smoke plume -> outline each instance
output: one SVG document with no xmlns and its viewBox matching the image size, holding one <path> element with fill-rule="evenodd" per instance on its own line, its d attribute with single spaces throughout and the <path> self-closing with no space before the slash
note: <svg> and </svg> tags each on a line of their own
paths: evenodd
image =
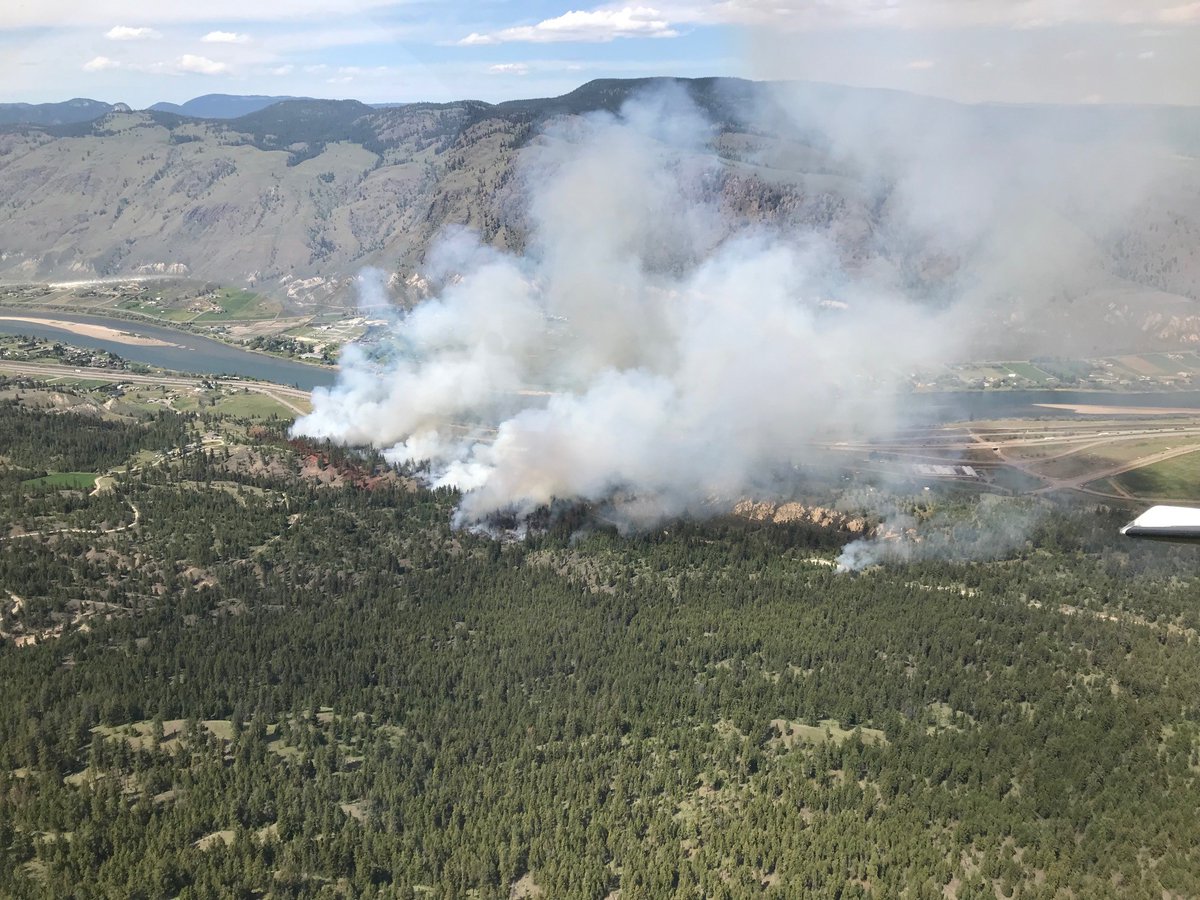
<svg viewBox="0 0 1200 900">
<path fill-rule="evenodd" d="M 871 536 L 855 540 L 844 546 L 837 560 L 838 571 L 857 572 L 874 565 L 932 559 L 971 561 L 995 559 L 1022 547 L 1047 512 L 1047 508 L 1037 501 L 983 495 L 971 509 L 936 507 L 932 508 L 913 503 L 905 505 L 892 498 L 885 499 L 882 509 L 877 502 L 867 505 L 883 518 Z"/>
<path fill-rule="evenodd" d="M 730 234 L 704 182 L 713 175 L 712 128 L 683 95 L 661 93 L 627 103 L 618 115 L 597 113 L 553 130 L 535 152 L 526 182 L 539 185 L 530 198 L 531 237 L 527 254 L 520 258 L 485 247 L 466 231 L 447 236 L 435 256 L 435 275 L 454 274 L 443 291 L 396 321 L 386 361 L 348 347 L 336 387 L 314 393 L 314 413 L 296 422 L 297 433 L 383 447 L 395 461 L 428 461 L 433 483 L 463 490 L 462 521 L 474 521 L 498 511 L 524 513 L 560 497 L 602 501 L 620 493 L 667 515 L 709 496 L 737 496 L 758 474 L 804 454 L 807 442 L 893 422 L 895 388 L 914 364 L 933 357 L 936 318 L 890 288 L 851 283 L 834 248 L 815 234 L 785 235 L 750 226 Z"/>
<path fill-rule="evenodd" d="M 442 238 L 426 274 L 443 289 L 394 320 L 382 348 L 347 347 L 336 387 L 314 391 L 314 412 L 295 423 L 298 434 L 384 447 L 390 460 L 427 463 L 431 484 L 461 489 L 460 523 L 473 523 L 499 512 L 520 516 L 560 498 L 612 503 L 619 518 L 635 521 L 678 514 L 713 498 L 734 499 L 811 454 L 810 443 L 883 433 L 898 423 L 898 391 L 915 367 L 960 356 L 978 322 L 960 297 L 993 299 L 981 285 L 999 270 L 1014 229 L 1000 228 L 1001 241 L 989 240 L 988 224 L 1015 216 L 1014 196 L 960 162 L 935 186 L 936 157 L 951 150 L 926 137 L 937 153 L 901 143 L 901 122 L 879 120 L 866 135 L 863 115 L 849 120 L 804 103 L 807 121 L 822 121 L 830 158 L 886 185 L 872 202 L 881 209 L 882 233 L 851 238 L 840 227 L 783 227 L 752 223 L 721 206 L 719 132 L 681 90 L 663 89 L 634 98 L 616 114 L 596 113 L 551 124 L 523 156 L 530 232 L 523 256 L 492 249 L 462 229 Z M 925 268 L 894 263 L 969 252 L 979 261 L 970 281 L 931 302 Z M 1045 194 L 1044 173 L 1031 186 L 1008 161 L 999 170 L 1019 187 Z M 896 138 L 886 162 L 879 135 Z M 362 279 L 367 296 L 380 289 L 368 274 Z M 754 159 L 756 172 L 770 171 L 771 159 Z"/>
</svg>

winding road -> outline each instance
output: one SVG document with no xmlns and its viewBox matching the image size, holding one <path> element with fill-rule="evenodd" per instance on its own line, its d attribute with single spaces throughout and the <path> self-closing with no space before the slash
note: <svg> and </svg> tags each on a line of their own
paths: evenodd
<svg viewBox="0 0 1200 900">
<path fill-rule="evenodd" d="M 68 527 L 41 531 L 33 531 L 15 535 L 0 537 L 0 541 L 9 541 L 35 537 L 49 536 L 59 534 L 75 533 L 96 535 L 117 533 L 132 529 L 140 523 L 140 510 L 131 500 L 127 499 L 125 501 L 133 511 L 134 515 L 132 521 L 123 525 L 105 529 Z"/>
</svg>

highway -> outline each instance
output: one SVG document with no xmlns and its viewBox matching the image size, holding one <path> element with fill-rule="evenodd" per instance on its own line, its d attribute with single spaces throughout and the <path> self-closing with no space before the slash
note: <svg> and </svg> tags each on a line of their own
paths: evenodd
<svg viewBox="0 0 1200 900">
<path fill-rule="evenodd" d="M 0 372 L 4 372 L 41 378 L 55 377 L 72 379 L 91 378 L 116 382 L 183 388 L 194 388 L 206 384 L 247 390 L 269 396 L 298 415 L 305 415 L 309 410 L 297 404 L 296 400 L 308 405 L 311 392 L 298 388 L 266 382 L 205 376 L 158 375 L 133 373 L 121 370 L 20 362 L 0 360 Z"/>
<path fill-rule="evenodd" d="M 909 434 L 877 441 L 826 442 L 816 446 L 849 454 L 872 454 L 878 467 L 884 457 L 894 465 L 915 465 L 919 463 L 965 464 L 984 471 L 1004 466 L 1021 472 L 1038 483 L 1021 493 L 1034 494 L 1073 491 L 1108 499 L 1126 500 L 1137 499 L 1125 493 L 1108 493 L 1087 485 L 1174 458 L 1200 452 L 1200 424 L 1139 424 L 1132 427 L 1127 423 L 1030 423 L 1028 427 L 956 427 Z M 1139 449 L 1131 447 L 1127 459 L 1098 459 L 1082 464 L 1083 471 L 1062 475 L 1044 471 L 1044 465 L 1114 445 L 1171 440 L 1172 446 L 1135 456 Z M 1051 451 L 1046 455 L 1021 458 L 1020 450 L 1042 446 Z M 980 451 L 991 453 L 992 459 L 980 458 Z M 1195 502 L 1176 497 L 1173 502 Z M 1176 423 L 1184 416 L 1173 416 Z"/>
</svg>

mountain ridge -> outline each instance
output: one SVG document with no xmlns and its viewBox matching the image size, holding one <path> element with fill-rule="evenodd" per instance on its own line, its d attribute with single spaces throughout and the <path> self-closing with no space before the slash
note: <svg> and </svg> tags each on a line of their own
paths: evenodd
<svg viewBox="0 0 1200 900">
<path fill-rule="evenodd" d="M 288 95 L 271 96 L 267 95 L 235 95 L 215 93 L 198 96 L 180 104 L 161 101 L 146 108 L 150 111 L 170 112 L 177 115 L 195 118 L 232 119 L 257 112 L 276 103 L 287 100 L 304 99 Z"/>
<path fill-rule="evenodd" d="M 286 99 L 233 119 L 197 119 L 162 110 L 134 112 L 115 108 L 92 121 L 0 126 L 0 189 L 9 201 L 0 211 L 0 279 L 15 281 L 92 278 L 171 272 L 262 290 L 296 306 L 349 305 L 355 274 L 366 265 L 386 270 L 398 295 L 406 293 L 437 236 L 448 226 L 467 227 L 498 249 L 523 252 L 529 229 L 523 175 L 536 145 L 561 140 L 543 126 L 594 112 L 611 113 L 647 87 L 685 93 L 711 124 L 704 152 L 712 175 L 693 187 L 718 205 L 727 234 L 751 225 L 817 235 L 837 250 L 849 272 L 880 265 L 894 270 L 912 294 L 932 299 L 969 283 L 990 260 L 972 258 L 970 245 L 947 246 L 934 231 L 914 241 L 896 217 L 897 184 L 869 172 L 842 153 L 828 123 L 848 107 L 886 138 L 914 124 L 939 123 L 981 149 L 1009 134 L 1027 132 L 1054 139 L 1082 159 L 1111 134 L 1159 133 L 1181 161 L 1173 190 L 1107 231 L 1084 218 L 1062 225 L 1087 284 L 1033 286 L 1048 296 L 1155 297 L 1155 311 L 1171 333 L 1192 333 L 1190 304 L 1200 295 L 1200 177 L 1186 161 L 1200 154 L 1200 108 L 1078 108 L 972 106 L 908 94 L 820 84 L 775 84 L 708 77 L 704 79 L 599 79 L 558 97 L 489 103 L 471 100 L 375 107 L 354 100 Z M 869 129 L 863 144 L 896 155 Z"/>
<path fill-rule="evenodd" d="M 31 125 L 56 125 L 80 122 L 92 121 L 120 107 L 128 111 L 129 107 L 123 104 L 112 104 L 87 98 L 75 98 L 66 101 L 36 104 L 28 103 L 0 103 L 0 125 L 26 124 Z"/>
</svg>

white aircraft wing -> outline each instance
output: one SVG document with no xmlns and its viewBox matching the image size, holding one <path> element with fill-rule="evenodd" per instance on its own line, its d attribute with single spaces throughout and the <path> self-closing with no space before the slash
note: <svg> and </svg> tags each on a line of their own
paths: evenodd
<svg viewBox="0 0 1200 900">
<path fill-rule="evenodd" d="M 1200 509 L 1168 506 L 1154 506 L 1121 529 L 1121 533 L 1127 536 L 1154 540 L 1188 542 L 1200 542 Z"/>
</svg>

